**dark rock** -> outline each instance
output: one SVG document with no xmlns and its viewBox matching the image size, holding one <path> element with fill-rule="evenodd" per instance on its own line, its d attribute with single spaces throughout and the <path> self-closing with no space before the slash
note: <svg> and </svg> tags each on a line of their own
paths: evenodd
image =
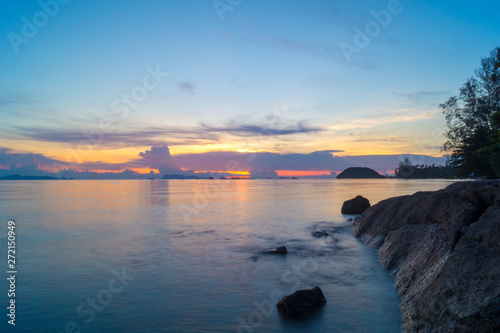
<svg viewBox="0 0 500 333">
<path fill-rule="evenodd" d="M 287 248 L 284 246 L 282 246 L 274 249 L 270 249 L 264 252 L 264 254 L 287 254 Z"/>
<path fill-rule="evenodd" d="M 346 169 L 342 172 L 335 178 L 340 179 L 370 179 L 385 178 L 374 170 L 369 168 L 363 167 L 352 167 Z"/>
<path fill-rule="evenodd" d="M 312 232 L 312 236 L 316 238 L 322 238 L 327 237 L 331 235 L 331 233 L 328 233 L 330 232 L 319 230 L 321 231 L 316 231 Z"/>
<path fill-rule="evenodd" d="M 359 195 L 354 198 L 346 201 L 343 204 L 341 211 L 342 214 L 361 214 L 367 209 L 371 206 L 369 200 Z"/>
<path fill-rule="evenodd" d="M 402 299 L 403 327 L 404 332 L 500 332 L 500 207 L 494 205 L 500 196 L 500 182 L 484 182 L 459 182 L 437 192 L 419 192 L 412 195 L 384 200 L 365 211 L 362 217 L 353 223 L 353 234 L 378 250 L 381 264 L 395 275 L 395 287 Z"/>
<path fill-rule="evenodd" d="M 322 291 L 318 286 L 314 287 L 314 288 L 306 290 L 300 290 L 288 296 L 284 296 L 277 304 L 279 311 L 289 318 L 297 319 L 302 317 L 306 314 L 310 312 L 324 304 L 326 300 Z"/>
<path fill-rule="evenodd" d="M 348 222 L 352 222 L 355 220 L 352 218 L 348 218 L 347 220 Z"/>
<path fill-rule="evenodd" d="M 333 235 L 341 228 L 335 227 L 330 228 L 332 229 L 326 229 L 316 230 L 310 234 L 316 238 L 324 238 L 328 237 L 333 238 Z"/>
</svg>

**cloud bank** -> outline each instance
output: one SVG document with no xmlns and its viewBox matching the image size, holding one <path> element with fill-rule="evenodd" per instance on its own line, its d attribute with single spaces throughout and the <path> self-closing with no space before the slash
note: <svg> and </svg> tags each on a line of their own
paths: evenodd
<svg viewBox="0 0 500 333">
<path fill-rule="evenodd" d="M 397 166 L 399 162 L 408 157 L 413 164 L 429 164 L 444 165 L 446 161 L 444 157 L 435 157 L 423 155 L 374 155 L 352 156 L 339 156 L 333 155 L 341 151 L 332 150 L 318 151 L 308 154 L 281 154 L 268 152 L 244 153 L 229 151 L 224 151 L 171 155 L 168 146 L 153 146 L 148 150 L 139 153 L 137 158 L 124 163 L 88 162 L 77 164 L 68 164 L 40 154 L 28 153 L 17 153 L 8 148 L 0 148 L 0 175 L 12 174 L 13 172 L 25 175 L 40 175 L 43 170 L 55 172 L 54 164 L 61 168 L 96 171 L 122 171 L 128 169 L 142 169 L 147 168 L 157 171 L 161 174 L 173 174 L 186 173 L 182 170 L 203 171 L 218 171 L 222 172 L 235 171 L 249 171 L 252 175 L 259 177 L 264 174 L 271 176 L 276 175 L 276 171 L 284 170 L 326 172 L 339 172 L 349 167 L 369 167 L 379 172 L 392 171 Z"/>
</svg>

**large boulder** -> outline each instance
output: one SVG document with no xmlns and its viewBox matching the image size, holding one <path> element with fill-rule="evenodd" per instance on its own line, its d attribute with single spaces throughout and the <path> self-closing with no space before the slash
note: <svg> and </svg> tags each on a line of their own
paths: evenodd
<svg viewBox="0 0 500 333">
<path fill-rule="evenodd" d="M 403 327 L 404 332 L 500 332 L 500 182 L 459 182 L 437 192 L 421 192 L 411 195 L 384 200 L 367 210 L 353 225 L 355 235 L 378 250 L 380 263 L 395 275 L 395 287 L 402 299 Z"/>
<path fill-rule="evenodd" d="M 342 214 L 361 214 L 367 209 L 371 206 L 369 200 L 359 195 L 354 198 L 346 201 L 345 201 L 342 206 L 341 211 Z"/>
<path fill-rule="evenodd" d="M 322 291 L 318 286 L 314 287 L 314 288 L 306 290 L 300 290 L 288 296 L 284 296 L 277 304 L 277 306 L 280 312 L 289 318 L 296 319 L 300 318 L 317 308 L 323 305 L 326 301 L 326 300 Z"/>
</svg>

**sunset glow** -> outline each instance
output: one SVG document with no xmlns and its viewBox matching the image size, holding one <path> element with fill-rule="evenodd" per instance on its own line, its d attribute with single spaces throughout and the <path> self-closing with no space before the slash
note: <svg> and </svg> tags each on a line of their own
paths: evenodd
<svg viewBox="0 0 500 333">
<path fill-rule="evenodd" d="M 500 1 L 362 0 L 105 0 L 5 0 L 0 2 L 0 203 L 4 262 L 1 332 L 125 332 L 273 332 L 500 332 L 500 265 L 499 236 L 500 149 Z"/>
<path fill-rule="evenodd" d="M 18 35 L 20 39 L 7 38 L 0 45 L 3 81 L 0 85 L 1 138 L 0 155 L 0 174 L 52 172 L 62 170 L 119 173 L 127 169 L 140 173 L 215 172 L 231 175 L 321 176 L 353 165 L 371 167 L 380 172 L 393 169 L 404 157 L 422 159 L 429 163 L 445 164 L 442 149 L 446 127 L 439 105 L 457 90 L 459 83 L 473 71 L 480 58 L 497 42 L 500 32 L 494 8 L 482 12 L 480 21 L 472 5 L 400 2 L 401 11 L 366 47 L 348 55 L 340 45 L 355 45 L 357 28 L 373 20 L 370 12 L 383 9 L 384 4 L 362 1 L 356 4 L 319 1 L 306 4 L 282 1 L 244 4 L 224 13 L 223 21 L 211 2 L 196 4 L 185 2 L 120 3 L 120 15 L 114 19 L 114 1 L 101 4 L 100 11 L 82 3 L 72 2 L 61 7 L 48 25 L 22 43 L 25 20 L 44 10 L 37 2 L 12 2 L 0 15 L 4 25 L 3 36 Z M 421 47 L 438 30 L 442 40 L 452 41 L 461 36 L 460 43 L 436 44 L 429 50 Z M 127 17 L 148 18 L 130 25 Z M 444 15 L 450 11 L 458 13 L 450 17 Z M 107 13 L 105 21 L 98 13 Z"/>
<path fill-rule="evenodd" d="M 284 170 L 276 170 L 276 171 L 280 177 L 306 177 L 315 176 L 330 175 L 331 171 L 304 171 Z"/>
</svg>

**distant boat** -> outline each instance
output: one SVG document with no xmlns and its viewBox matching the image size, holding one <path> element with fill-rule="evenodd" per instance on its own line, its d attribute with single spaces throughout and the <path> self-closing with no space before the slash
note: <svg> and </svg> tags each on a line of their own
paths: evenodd
<svg viewBox="0 0 500 333">
<path fill-rule="evenodd" d="M 299 179 L 297 177 L 293 177 L 290 179 Z"/>
</svg>

